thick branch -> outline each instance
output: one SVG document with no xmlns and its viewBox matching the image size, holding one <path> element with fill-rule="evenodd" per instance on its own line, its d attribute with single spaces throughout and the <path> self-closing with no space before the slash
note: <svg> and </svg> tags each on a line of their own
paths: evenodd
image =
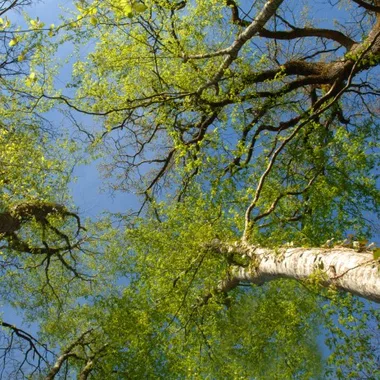
<svg viewBox="0 0 380 380">
<path fill-rule="evenodd" d="M 84 367 L 81 371 L 79 375 L 79 380 L 86 380 L 90 374 L 93 369 L 94 365 L 94 364 L 93 360 L 89 359 Z"/>
<path fill-rule="evenodd" d="M 376 12 L 380 12 L 380 6 L 376 6 L 368 3 L 362 0 L 351 0 L 360 6 L 370 11 Z"/>
<path fill-rule="evenodd" d="M 63 351 L 63 352 L 58 358 L 54 365 L 51 368 L 47 376 L 46 375 L 46 380 L 53 380 L 60 370 L 62 366 L 67 359 L 71 357 L 77 357 L 77 356 L 73 351 L 75 347 L 85 344 L 85 337 L 93 331 L 94 330 L 90 329 L 81 334 L 80 337 L 67 347 L 67 349 Z"/>
<path fill-rule="evenodd" d="M 222 77 L 225 71 L 232 63 L 238 56 L 240 50 L 246 42 L 259 32 L 274 14 L 278 8 L 284 0 L 268 0 L 264 6 L 261 11 L 254 20 L 237 38 L 231 46 L 223 51 L 227 56 L 222 63 L 213 78 L 205 84 L 198 89 L 197 93 L 200 94 L 207 88 L 217 83 Z"/>
<path fill-rule="evenodd" d="M 83 229 L 80 222 L 80 218 L 74 213 L 69 212 L 64 206 L 56 203 L 35 201 L 21 203 L 15 206 L 10 210 L 6 212 L 0 213 L 0 234 L 13 233 L 20 229 L 22 224 L 35 218 L 36 222 L 46 223 L 47 219 L 46 218 L 50 215 L 59 215 L 63 217 L 70 216 L 75 218 L 77 222 L 78 228 L 77 233 L 81 229 Z"/>
<path fill-rule="evenodd" d="M 104 352 L 108 346 L 108 344 L 105 344 L 98 350 L 92 355 L 89 357 L 84 366 L 81 370 L 78 377 L 79 380 L 86 380 L 90 375 L 95 366 L 96 360 L 98 357 L 104 355 Z"/>
<path fill-rule="evenodd" d="M 330 29 L 312 28 L 296 28 L 290 31 L 271 31 L 263 28 L 258 34 L 262 37 L 280 40 L 288 40 L 305 37 L 318 37 L 325 38 L 333 40 L 337 42 L 348 50 L 352 48 L 352 47 L 356 42 L 342 33 L 338 31 Z"/>
</svg>

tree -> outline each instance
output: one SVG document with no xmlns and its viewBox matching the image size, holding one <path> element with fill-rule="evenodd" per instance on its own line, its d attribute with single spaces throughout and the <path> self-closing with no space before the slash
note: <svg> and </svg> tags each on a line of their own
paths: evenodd
<svg viewBox="0 0 380 380">
<path fill-rule="evenodd" d="M 313 15 L 317 7 L 312 2 L 207 0 L 173 2 L 166 0 L 77 2 L 75 15 L 68 17 L 61 26 L 38 31 L 39 47 L 33 54 L 33 69 L 25 83 L 17 82 L 11 87 L 24 94 L 22 107 L 37 100 L 45 102 L 38 115 L 54 103 L 68 113 L 82 134 L 88 138 L 91 151 L 103 155 L 103 169 L 114 190 L 139 192 L 142 202 L 139 211 L 111 216 L 123 227 L 116 228 L 107 220 L 82 225 L 79 215 L 52 193 L 42 199 L 48 187 L 40 181 L 27 184 L 36 192 L 30 200 L 22 190 L 17 173 L 11 170 L 1 176 L 21 193 L 17 203 L 5 202 L 0 217 L 0 233 L 11 256 L 28 253 L 28 266 L 16 265 L 16 275 L 6 267 L 4 292 L 14 295 L 26 318 L 39 321 L 39 339 L 5 321 L 2 326 L 25 342 L 31 351 L 41 359 L 31 363 L 36 374 L 50 378 L 228 378 L 377 378 L 380 368 L 380 356 L 376 342 L 377 311 L 356 296 L 380 302 L 379 251 L 369 240 L 376 232 L 375 217 L 379 215 L 379 193 L 376 186 L 378 162 L 378 69 L 380 57 L 380 1 L 324 1 L 319 4 L 330 17 L 320 21 Z M 54 55 L 50 67 L 47 54 L 68 41 L 78 48 L 68 92 L 53 90 Z M 34 143 L 25 128 L 16 127 L 16 132 L 26 138 L 30 150 L 36 155 L 48 142 Z M 26 301 L 9 281 L 25 281 L 35 294 Z M 324 359 L 316 337 L 325 332 L 330 358 Z M 39 174 L 57 180 L 42 163 L 37 164 Z M 37 254 L 43 257 L 32 273 L 25 272 Z M 20 362 L 13 373 L 22 373 L 27 363 Z M 52 345 L 40 355 L 38 343 Z M 18 164 L 26 158 L 16 154 Z M 42 128 L 35 128 L 37 140 Z"/>
</svg>

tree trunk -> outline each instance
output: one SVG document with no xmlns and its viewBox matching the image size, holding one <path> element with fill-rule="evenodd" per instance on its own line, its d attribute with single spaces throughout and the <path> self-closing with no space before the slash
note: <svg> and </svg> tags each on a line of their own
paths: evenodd
<svg viewBox="0 0 380 380">
<path fill-rule="evenodd" d="M 359 252 L 350 248 L 295 248 L 265 249 L 245 244 L 234 246 L 219 245 L 217 250 L 225 256 L 227 251 L 229 256 L 233 255 L 247 258 L 248 265 L 240 266 L 235 266 L 231 277 L 221 283 L 219 287 L 219 291 L 227 291 L 235 287 L 242 282 L 248 282 L 260 285 L 270 281 L 282 278 L 287 278 L 299 280 L 304 280 L 313 275 L 319 275 L 321 286 L 332 286 L 339 290 L 349 292 L 380 304 L 380 261 L 374 259 L 372 252 Z"/>
</svg>

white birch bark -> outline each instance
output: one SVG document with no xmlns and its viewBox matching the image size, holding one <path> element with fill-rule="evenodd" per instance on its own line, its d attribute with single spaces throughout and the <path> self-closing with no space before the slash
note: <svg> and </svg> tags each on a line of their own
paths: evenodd
<svg viewBox="0 0 380 380">
<path fill-rule="evenodd" d="M 374 260 L 372 252 L 358 252 L 350 248 L 282 248 L 278 250 L 257 248 L 251 245 L 220 247 L 220 251 L 227 251 L 248 256 L 252 262 L 246 267 L 236 266 L 231 278 L 221 283 L 219 287 L 220 291 L 227 291 L 244 281 L 260 285 L 270 281 L 282 278 L 305 280 L 318 272 L 323 286 L 333 286 L 337 289 L 380 303 L 380 260 Z"/>
</svg>

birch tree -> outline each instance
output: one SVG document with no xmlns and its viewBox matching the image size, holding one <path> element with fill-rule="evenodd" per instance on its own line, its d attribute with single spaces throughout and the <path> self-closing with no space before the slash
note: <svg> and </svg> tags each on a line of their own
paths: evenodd
<svg viewBox="0 0 380 380">
<path fill-rule="evenodd" d="M 97 42 L 88 57 L 75 63 L 72 86 L 78 87 L 76 99 L 64 95 L 54 98 L 73 110 L 95 116 L 102 131 L 88 130 L 94 141 L 107 149 L 107 159 L 103 166 L 113 188 L 122 191 L 137 191 L 143 198 L 141 213 L 148 207 L 157 211 L 156 202 L 181 202 L 198 186 L 210 195 L 210 201 L 222 204 L 221 215 L 234 220 L 235 240 L 240 252 L 223 239 L 216 251 L 228 251 L 251 258 L 257 274 L 236 268 L 238 274 L 253 282 L 261 282 L 278 277 L 301 279 L 308 277 L 317 267 L 324 271 L 326 283 L 376 301 L 380 298 L 376 246 L 369 241 L 377 222 L 367 223 L 365 219 L 376 218 L 378 207 L 378 192 L 376 188 L 376 141 L 378 134 L 378 83 L 376 77 L 380 49 L 379 6 L 377 2 L 348 1 L 333 5 L 322 1 L 323 10 L 333 15 L 322 20 L 311 17 L 315 9 L 310 2 L 297 3 L 278 1 L 236 3 L 232 1 L 175 3 L 167 1 L 104 3 L 94 1 L 77 4 L 79 16 L 71 21 L 74 36 L 86 37 Z M 305 251 L 302 247 L 320 247 L 324 248 Z M 283 246 L 291 246 L 299 249 L 286 251 Z M 272 264 L 264 269 L 264 261 Z"/>
<path fill-rule="evenodd" d="M 13 290 L 26 317 L 39 322 L 38 338 L 4 320 L 3 328 L 26 344 L 26 357 L 32 348 L 39 360 L 19 363 L 13 374 L 34 373 L 49 379 L 60 378 L 198 378 L 245 379 L 376 378 L 379 374 L 378 328 L 379 316 L 376 305 L 380 300 L 379 252 L 374 241 L 378 232 L 379 194 L 377 187 L 379 114 L 380 1 L 297 2 L 280 0 L 254 1 L 215 0 L 181 1 L 158 0 L 110 1 L 80 1 L 65 14 L 62 25 L 39 29 L 40 49 L 33 53 L 33 70 L 16 86 L 32 100 L 62 108 L 93 152 L 102 157 L 101 169 L 107 182 L 114 191 L 138 193 L 141 203 L 137 210 L 122 210 L 110 219 L 118 224 L 116 229 L 108 221 L 84 227 L 76 211 L 52 197 L 31 204 L 21 192 L 22 202 L 6 204 L 0 215 L 0 232 L 6 248 L 12 254 L 42 255 L 41 270 L 32 276 L 19 271 L 28 281 L 28 289 L 50 289 L 26 301 L 19 292 Z M 47 53 L 68 42 L 75 48 L 72 76 L 61 90 L 54 89 L 56 56 Z M 33 237 L 23 241 L 29 227 Z M 317 340 L 326 337 L 323 349 Z M 18 178 L 9 181 L 18 188 Z M 9 279 L 4 292 L 12 289 Z M 41 355 L 40 346 L 49 349 Z"/>
</svg>

